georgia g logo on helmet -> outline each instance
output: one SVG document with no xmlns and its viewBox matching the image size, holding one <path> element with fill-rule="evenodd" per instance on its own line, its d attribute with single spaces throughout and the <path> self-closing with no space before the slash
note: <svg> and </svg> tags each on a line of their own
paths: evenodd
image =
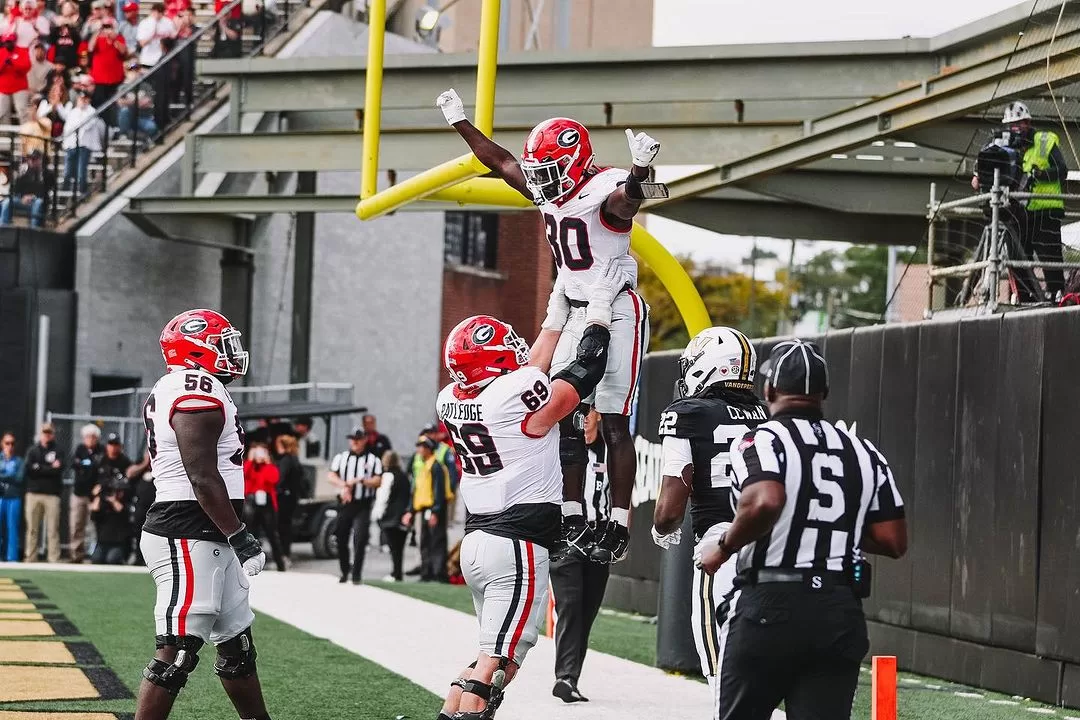
<svg viewBox="0 0 1080 720">
<path fill-rule="evenodd" d="M 473 343 L 477 345 L 484 345 L 492 340 L 495 334 L 495 329 L 492 325 L 486 324 L 482 324 L 475 328 L 472 337 Z"/>
<path fill-rule="evenodd" d="M 179 332 L 185 335 L 196 335 L 202 332 L 208 328 L 208 322 L 201 317 L 195 317 L 186 321 L 178 328 Z"/>
<path fill-rule="evenodd" d="M 580 137 L 579 131 L 574 128 L 567 128 L 558 134 L 556 141 L 559 146 L 565 148 L 571 148 L 578 144 Z"/>
</svg>

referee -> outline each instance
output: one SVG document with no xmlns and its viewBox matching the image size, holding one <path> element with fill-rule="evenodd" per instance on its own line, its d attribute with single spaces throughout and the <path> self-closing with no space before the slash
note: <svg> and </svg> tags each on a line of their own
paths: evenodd
<svg viewBox="0 0 1080 720">
<path fill-rule="evenodd" d="M 736 581 L 727 617 L 721 629 L 716 716 L 720 720 L 766 720 L 783 700 L 789 718 L 849 719 L 861 662 L 869 647 L 861 600 L 869 595 L 869 566 L 861 556 L 865 552 L 897 558 L 906 553 L 907 535 L 903 503 L 886 460 L 872 444 L 823 419 L 822 404 L 828 392 L 828 370 L 815 344 L 793 339 L 776 345 L 762 371 L 766 379 L 765 396 L 772 418 L 743 436 L 731 458 L 736 477 L 731 490 L 738 508 L 731 528 L 696 558 L 706 572 L 714 573 L 729 556 L 738 553 Z"/>
<path fill-rule="evenodd" d="M 557 618 L 555 634 L 555 683 L 551 694 L 567 703 L 589 700 L 579 692 L 577 687 L 588 645 L 588 638 L 604 597 L 609 575 L 609 565 L 593 562 L 579 553 L 571 553 L 563 559 L 551 563 L 549 571 Z M 610 518 L 611 505 L 606 464 L 606 447 L 599 431 L 601 416 L 594 408 L 584 418 L 584 435 L 588 450 L 588 460 L 584 500 L 585 517 L 593 531 L 605 527 Z"/>
<path fill-rule="evenodd" d="M 382 466 L 380 458 L 367 449 L 367 435 L 363 427 L 357 427 L 348 437 L 350 449 L 337 454 L 331 462 L 329 480 L 339 491 L 340 503 L 335 530 L 341 572 L 340 583 L 347 582 L 351 574 L 352 584 L 360 584 L 376 490 L 382 483 Z M 352 561 L 350 565 L 350 534 L 352 538 Z"/>
</svg>

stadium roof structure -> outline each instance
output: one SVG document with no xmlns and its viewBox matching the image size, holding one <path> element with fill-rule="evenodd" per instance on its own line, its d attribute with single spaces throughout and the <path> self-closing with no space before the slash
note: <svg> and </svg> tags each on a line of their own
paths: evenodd
<svg viewBox="0 0 1080 720">
<path fill-rule="evenodd" d="M 620 163 L 626 154 L 623 128 L 645 129 L 663 142 L 662 163 L 706 168 L 669 180 L 671 198 L 648 204 L 647 211 L 725 234 L 912 244 L 925 237 L 930 182 L 936 183 L 938 196 L 966 193 L 972 159 L 998 121 L 1000 107 L 1016 97 L 1027 99 L 1038 124 L 1053 125 L 1068 147 L 1080 141 L 1080 48 L 1080 7 L 1057 0 L 1030 1 L 935 37 L 886 40 L 664 48 L 628 51 L 510 53 L 499 58 L 494 139 L 516 148 L 532 125 L 552 115 L 570 115 L 589 126 L 599 161 Z M 198 174 L 360 170 L 362 137 L 356 126 L 364 105 L 364 56 L 200 60 L 200 74 L 231 82 L 228 131 L 187 136 L 181 196 L 130 199 L 129 212 L 152 224 L 155 215 L 290 212 L 352 212 L 356 197 L 317 195 L 195 195 Z M 475 89 L 476 54 L 387 54 L 383 86 L 380 165 L 406 175 L 458 155 L 464 148 L 433 107 L 434 96 L 450 85 L 468 99 Z M 241 133 L 241 118 L 260 113 L 284 113 L 294 131 Z M 422 202 L 405 210 L 456 209 L 454 204 Z"/>
</svg>

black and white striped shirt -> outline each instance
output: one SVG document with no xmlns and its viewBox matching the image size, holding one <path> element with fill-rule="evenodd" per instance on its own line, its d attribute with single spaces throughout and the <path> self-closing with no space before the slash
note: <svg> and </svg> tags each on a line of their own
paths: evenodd
<svg viewBox="0 0 1080 720">
<path fill-rule="evenodd" d="M 355 478 L 361 479 L 369 477 L 381 476 L 383 471 L 381 461 L 374 453 L 368 452 L 357 454 L 347 450 L 335 455 L 331 463 L 330 471 L 339 475 L 346 482 Z M 353 489 L 353 501 L 374 500 L 377 492 L 376 488 L 366 487 L 358 482 Z"/>
<path fill-rule="evenodd" d="M 739 495 L 751 484 L 763 481 L 776 481 L 785 484 L 786 501 L 778 519 L 769 533 L 739 551 L 738 571 L 769 567 L 848 571 L 856 558 L 861 556 L 860 543 L 866 525 L 904 518 L 903 502 L 886 459 L 870 442 L 821 418 L 820 414 L 801 413 L 781 413 L 744 435 L 731 455 L 735 478 L 732 488 L 732 503 L 737 506 Z"/>
</svg>

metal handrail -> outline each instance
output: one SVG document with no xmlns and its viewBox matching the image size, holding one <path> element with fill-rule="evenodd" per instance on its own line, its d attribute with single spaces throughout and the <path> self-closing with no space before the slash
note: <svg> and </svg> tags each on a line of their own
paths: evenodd
<svg viewBox="0 0 1080 720">
<path fill-rule="evenodd" d="M 356 388 L 353 383 L 341 382 L 308 382 L 306 383 L 297 383 L 261 386 L 233 387 L 229 389 L 230 394 L 236 395 L 240 394 L 262 392 L 279 392 L 297 390 L 347 390 Z M 89 397 L 93 399 L 147 393 L 154 389 L 150 387 L 137 387 L 103 391 L 94 391 L 89 393 Z"/>
</svg>

